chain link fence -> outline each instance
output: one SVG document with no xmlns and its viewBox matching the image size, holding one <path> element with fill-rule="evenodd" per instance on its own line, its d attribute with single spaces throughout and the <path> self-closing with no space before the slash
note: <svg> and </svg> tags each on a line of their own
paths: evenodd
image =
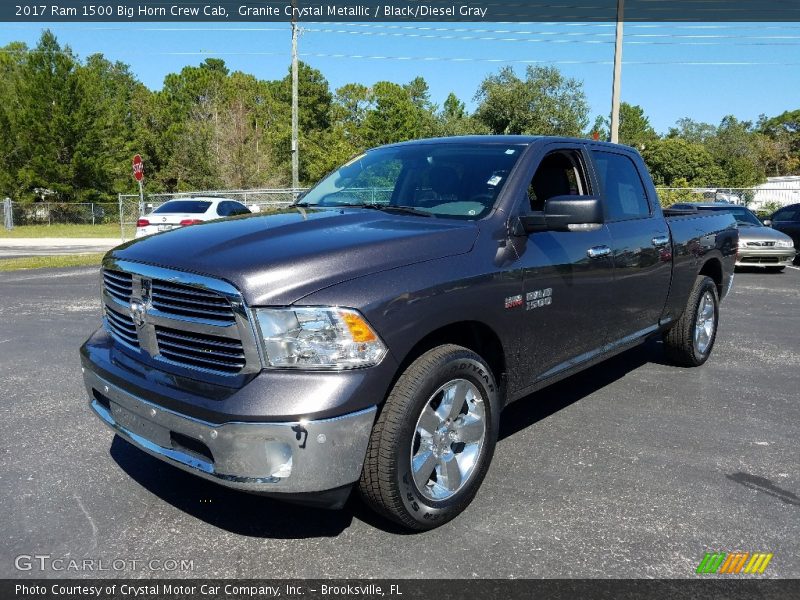
<svg viewBox="0 0 800 600">
<path fill-rule="evenodd" d="M 6 199 L 0 203 L 0 219 L 5 229 L 11 229 L 15 227 L 30 226 L 71 225 L 110 226 L 118 223 L 118 202 L 69 203 L 49 202 L 19 203 Z M 109 226 L 97 229 L 109 230 Z"/>
</svg>

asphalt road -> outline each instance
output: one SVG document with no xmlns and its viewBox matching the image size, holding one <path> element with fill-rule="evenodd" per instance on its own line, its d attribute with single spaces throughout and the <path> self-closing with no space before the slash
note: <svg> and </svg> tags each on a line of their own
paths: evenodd
<svg viewBox="0 0 800 600">
<path fill-rule="evenodd" d="M 774 552 L 764 577 L 800 577 L 800 270 L 790 269 L 783 274 L 740 273 L 723 310 L 717 350 L 704 368 L 689 370 L 665 365 L 658 342 L 629 352 L 511 406 L 503 413 L 502 434 L 489 474 L 472 506 L 457 520 L 426 534 L 406 535 L 373 515 L 355 498 L 339 513 L 302 508 L 227 490 L 160 463 L 117 438 L 89 412 L 80 376 L 78 346 L 99 323 L 98 274 L 90 269 L 0 273 L 0 540 L 0 577 L 88 576 L 299 577 L 690 577 L 706 551 Z M 52 559 L 92 559 L 95 571 L 17 571 L 15 556 L 48 554 Z M 167 573 L 151 560 L 193 560 L 192 570 Z"/>
</svg>

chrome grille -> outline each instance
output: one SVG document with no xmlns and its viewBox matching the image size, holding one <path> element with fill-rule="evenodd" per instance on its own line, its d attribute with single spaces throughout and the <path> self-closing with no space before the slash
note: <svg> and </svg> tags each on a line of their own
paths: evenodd
<svg viewBox="0 0 800 600">
<path fill-rule="evenodd" d="M 112 334 L 125 343 L 134 347 L 138 348 L 139 344 L 137 331 L 132 319 L 129 315 L 124 315 L 106 306 L 106 320 Z"/>
<path fill-rule="evenodd" d="M 231 323 L 235 322 L 235 316 L 229 301 L 215 292 L 196 287 L 166 281 L 152 280 L 152 303 L 154 308 L 163 313 L 184 317 L 216 320 Z"/>
<path fill-rule="evenodd" d="M 194 333 L 158 326 L 155 329 L 160 354 L 171 361 L 196 367 L 233 373 L 239 372 L 245 365 L 246 359 L 241 341 L 217 336 Z"/>
<path fill-rule="evenodd" d="M 103 271 L 103 296 L 105 308 L 105 326 L 115 340 L 126 348 L 136 350 L 141 359 L 161 363 L 163 369 L 181 374 L 206 378 L 252 373 L 261 369 L 262 364 L 249 314 L 238 290 L 225 281 L 191 273 L 114 259 L 106 259 Z"/>
<path fill-rule="evenodd" d="M 107 269 L 103 269 L 103 281 L 105 288 L 110 295 L 124 304 L 128 304 L 131 298 L 133 289 L 132 274 Z"/>
</svg>

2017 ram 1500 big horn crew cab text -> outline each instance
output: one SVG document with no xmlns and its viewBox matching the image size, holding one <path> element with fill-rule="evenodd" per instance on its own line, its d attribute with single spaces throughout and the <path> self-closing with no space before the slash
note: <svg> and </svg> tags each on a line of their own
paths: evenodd
<svg viewBox="0 0 800 600">
<path fill-rule="evenodd" d="M 423 140 L 381 147 L 364 153 L 329 175 L 291 207 L 271 215 L 251 215 L 193 226 L 130 242 L 110 251 L 102 263 L 104 324 L 81 348 L 84 377 L 93 410 L 123 438 L 160 459 L 225 486 L 340 508 L 355 485 L 372 508 L 411 529 L 430 529 L 460 514 L 475 496 L 492 459 L 502 407 L 537 390 L 656 335 L 663 335 L 666 352 L 678 365 L 703 365 L 715 344 L 720 302 L 731 286 L 739 236 L 732 215 L 703 213 L 664 218 L 653 184 L 638 153 L 627 147 L 579 139 L 492 136 Z"/>
</svg>

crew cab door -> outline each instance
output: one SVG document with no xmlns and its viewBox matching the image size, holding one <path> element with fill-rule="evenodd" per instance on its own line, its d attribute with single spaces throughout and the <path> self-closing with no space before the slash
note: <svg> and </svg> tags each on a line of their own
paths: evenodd
<svg viewBox="0 0 800 600">
<path fill-rule="evenodd" d="M 600 349 L 607 341 L 606 319 L 611 307 L 611 287 L 613 283 L 613 263 L 611 257 L 611 237 L 607 228 L 603 224 L 583 230 L 563 231 L 546 230 L 529 233 L 517 247 L 522 267 L 524 292 L 518 308 L 520 351 L 528 368 L 527 386 L 548 378 L 588 358 L 588 354 Z M 549 145 L 533 160 L 526 180 L 530 182 L 527 191 L 522 191 L 518 206 L 521 214 L 541 214 L 550 199 L 572 196 L 577 200 L 592 195 L 596 186 L 590 178 L 587 159 L 582 144 Z"/>
<path fill-rule="evenodd" d="M 606 223 L 611 237 L 614 268 L 614 278 L 612 300 L 613 310 L 609 311 L 606 317 L 611 343 L 645 334 L 656 328 L 663 311 L 670 286 L 672 261 L 670 231 L 658 205 L 658 200 L 642 161 L 636 154 L 609 147 L 595 147 L 590 150 L 597 180 L 600 184 L 606 210 Z"/>
</svg>

